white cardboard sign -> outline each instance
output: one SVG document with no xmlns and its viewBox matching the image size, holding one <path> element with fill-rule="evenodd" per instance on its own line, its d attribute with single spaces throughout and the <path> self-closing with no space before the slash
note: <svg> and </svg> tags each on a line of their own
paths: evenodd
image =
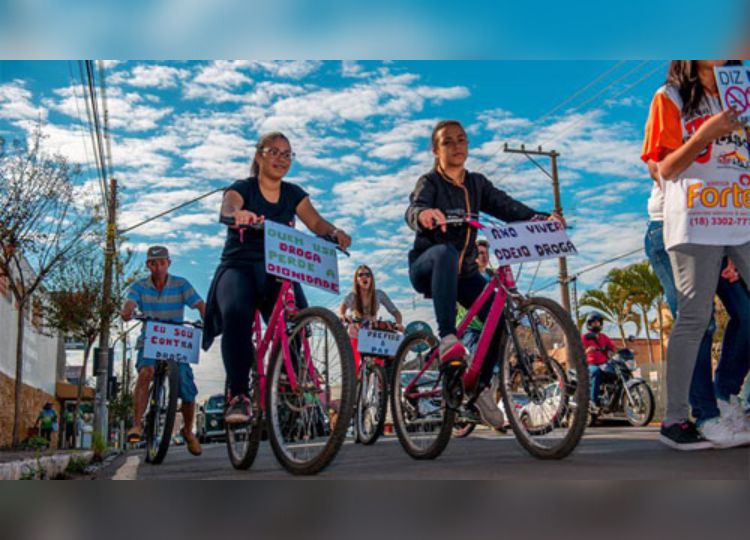
<svg viewBox="0 0 750 540">
<path fill-rule="evenodd" d="M 723 110 L 733 109 L 739 113 L 740 118 L 745 124 L 750 125 L 750 69 L 744 66 L 716 66 L 715 73 L 717 85 L 722 104 Z"/>
<path fill-rule="evenodd" d="M 363 328 L 358 331 L 358 351 L 363 354 L 391 357 L 395 356 L 401 343 L 404 338 L 403 334 Z"/>
<path fill-rule="evenodd" d="M 520 222 L 506 225 L 492 224 L 485 226 L 483 232 L 490 245 L 491 251 L 496 257 L 501 265 L 508 265 L 577 255 L 577 250 L 567 235 L 565 229 L 559 221 L 538 221 Z"/>
<path fill-rule="evenodd" d="M 160 360 L 172 360 L 178 362 L 197 364 L 199 360 L 199 355 L 202 333 L 202 329 L 176 324 L 172 324 L 153 321 L 145 321 L 144 358 Z"/>
<path fill-rule="evenodd" d="M 335 294 L 339 294 L 339 279 L 336 248 L 334 244 L 296 230 L 290 227 L 270 221 L 264 221 L 265 237 L 265 266 L 267 272 L 285 279 L 316 287 Z"/>
</svg>

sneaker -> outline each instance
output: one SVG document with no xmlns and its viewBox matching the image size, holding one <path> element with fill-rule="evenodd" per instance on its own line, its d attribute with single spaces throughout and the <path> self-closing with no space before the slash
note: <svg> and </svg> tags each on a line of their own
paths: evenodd
<svg viewBox="0 0 750 540">
<path fill-rule="evenodd" d="M 441 368 L 444 366 L 465 366 L 465 359 L 468 355 L 468 353 L 461 341 L 457 338 L 455 334 L 450 334 L 441 339 L 439 347 L 439 356 L 441 364 Z"/>
<path fill-rule="evenodd" d="M 496 429 L 503 429 L 505 422 L 505 417 L 503 413 L 498 407 L 496 402 L 494 399 L 490 388 L 487 388 L 480 393 L 475 402 L 475 405 L 484 423 Z"/>
<path fill-rule="evenodd" d="M 748 439 L 748 435 L 735 429 L 733 418 L 723 415 L 712 418 L 703 422 L 698 429 L 705 439 L 712 443 L 714 447 L 718 449 L 731 448 L 745 445 L 750 443 L 750 439 Z"/>
<path fill-rule="evenodd" d="M 750 444 L 750 418 L 747 417 L 738 396 L 730 396 L 729 402 L 718 398 L 717 403 L 722 417 L 726 417 L 733 427 L 735 431 L 739 433 L 741 438 L 747 441 L 746 444 Z"/>
<path fill-rule="evenodd" d="M 251 406 L 249 398 L 243 395 L 234 397 L 230 402 L 225 413 L 224 419 L 226 423 L 233 424 L 240 424 L 249 422 L 251 415 Z"/>
<path fill-rule="evenodd" d="M 698 431 L 693 423 L 688 421 L 685 421 L 666 426 L 663 423 L 660 430 L 660 441 L 671 448 L 682 451 L 690 451 L 710 449 L 714 447 L 712 443 L 705 439 L 703 435 Z"/>
</svg>

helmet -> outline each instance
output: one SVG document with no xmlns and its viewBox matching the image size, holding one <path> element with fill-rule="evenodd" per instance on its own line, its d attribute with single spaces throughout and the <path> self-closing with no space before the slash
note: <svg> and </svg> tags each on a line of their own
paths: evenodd
<svg viewBox="0 0 750 540">
<path fill-rule="evenodd" d="M 598 312 L 591 312 L 588 316 L 586 320 L 586 325 L 587 329 L 592 330 L 592 322 L 597 321 L 602 325 L 604 321 L 604 317 Z"/>
</svg>

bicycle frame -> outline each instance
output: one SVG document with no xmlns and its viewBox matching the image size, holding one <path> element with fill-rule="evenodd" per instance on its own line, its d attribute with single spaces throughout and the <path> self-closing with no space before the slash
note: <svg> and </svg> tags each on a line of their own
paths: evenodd
<svg viewBox="0 0 750 540">
<path fill-rule="evenodd" d="M 267 380 L 264 365 L 264 360 L 268 351 L 275 352 L 281 347 L 285 369 L 291 390 L 295 393 L 299 387 L 291 356 L 288 337 L 286 331 L 286 313 L 295 313 L 297 310 L 291 281 L 282 280 L 282 284 L 271 315 L 269 319 L 265 333 L 261 333 L 261 322 L 260 311 L 256 310 L 253 329 L 253 333 L 256 349 L 256 367 L 259 380 L 261 410 L 265 410 L 267 385 Z M 305 363 L 311 378 L 315 386 L 320 394 L 325 394 L 320 388 L 320 381 L 314 369 L 309 343 L 306 334 L 306 329 L 302 329 L 302 346 Z M 322 404 L 327 405 L 328 398 L 326 394 Z"/>
<path fill-rule="evenodd" d="M 475 354 L 472 363 L 463 376 L 464 387 L 470 391 L 476 386 L 491 344 L 493 337 L 496 332 L 508 298 L 508 291 L 515 288 L 515 281 L 510 266 L 500 266 L 490 281 L 468 311 L 459 325 L 457 331 L 457 338 L 461 338 L 473 320 L 494 295 L 488 316 L 483 326 Z M 413 388 L 423 374 L 438 358 L 438 350 L 436 347 L 431 353 L 425 365 L 407 386 L 404 392 L 407 397 L 415 399 L 439 395 L 440 391 L 436 381 L 434 389 L 424 392 L 413 392 Z"/>
</svg>

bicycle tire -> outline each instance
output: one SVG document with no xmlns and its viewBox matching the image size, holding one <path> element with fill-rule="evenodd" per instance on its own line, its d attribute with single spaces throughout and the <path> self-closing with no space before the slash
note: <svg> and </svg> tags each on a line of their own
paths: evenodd
<svg viewBox="0 0 750 540">
<path fill-rule="evenodd" d="M 383 431 L 387 406 L 388 392 L 388 387 L 384 367 L 374 363 L 368 366 L 367 363 L 363 363 L 361 370 L 362 376 L 360 380 L 356 411 L 357 435 L 359 442 L 364 445 L 372 445 L 378 440 Z M 363 401 L 363 395 L 366 391 L 363 387 L 365 382 L 369 376 L 374 376 L 380 387 L 377 398 L 376 412 L 378 416 L 373 429 L 372 426 L 369 432 L 365 429 L 365 413 Z"/>
<path fill-rule="evenodd" d="M 455 417 L 455 411 L 445 406 L 442 389 L 442 384 L 438 385 L 440 389 L 440 402 L 439 409 L 443 416 L 433 442 L 424 448 L 417 447 L 411 439 L 407 420 L 404 416 L 406 407 L 402 405 L 401 388 L 401 375 L 405 365 L 410 348 L 421 342 L 427 344 L 431 350 L 438 346 L 437 339 L 431 334 L 420 331 L 408 335 L 401 344 L 394 360 L 393 376 L 390 387 L 391 411 L 395 430 L 400 443 L 408 455 L 417 460 L 433 460 L 442 454 L 450 440 Z M 417 403 L 416 411 L 418 415 L 421 414 Z M 410 409 L 416 409 L 412 405 Z"/>
<path fill-rule="evenodd" d="M 323 418 L 319 419 L 320 424 L 316 424 L 316 430 L 329 430 L 329 435 L 323 449 L 315 457 L 304 461 L 292 459 L 285 450 L 284 435 L 281 431 L 281 421 L 277 407 L 280 403 L 278 385 L 281 374 L 285 369 L 281 349 L 270 361 L 268 375 L 269 387 L 266 396 L 269 439 L 276 458 L 287 471 L 295 475 L 315 475 L 329 465 L 343 445 L 354 412 L 355 398 L 355 373 L 354 358 L 347 332 L 335 314 L 326 308 L 312 307 L 301 310 L 288 321 L 290 344 L 303 328 L 307 327 L 316 319 L 321 321 L 333 339 L 340 361 L 341 379 L 338 412 L 335 422 L 331 422 L 332 414 L 323 412 Z M 302 395 L 303 405 L 307 406 L 307 396 Z"/>
<path fill-rule="evenodd" d="M 161 366 L 157 364 L 149 393 L 149 408 L 146 418 L 146 462 L 155 465 L 161 464 L 166 456 L 170 443 L 176 415 L 179 387 L 179 365 L 173 361 L 165 361 Z M 158 418 L 161 399 L 160 392 L 166 382 L 169 393 L 166 401 L 163 422 Z M 161 425 L 161 434 L 157 433 L 157 424 Z"/>
<path fill-rule="evenodd" d="M 247 437 L 244 448 L 238 444 L 236 435 L 243 429 L 243 425 L 224 423 L 227 451 L 230 462 L 236 470 L 246 470 L 251 467 L 257 456 L 263 429 L 263 419 L 260 404 L 260 389 L 258 377 L 251 373 L 250 396 L 252 411 L 252 417 L 245 429 L 249 432 L 243 436 Z M 225 409 L 228 405 L 228 400 L 225 399 Z"/>
<path fill-rule="evenodd" d="M 556 302 L 547 298 L 533 297 L 525 300 L 518 308 L 527 313 L 534 307 L 541 308 L 551 314 L 559 325 L 564 335 L 568 367 L 576 372 L 576 382 L 572 397 L 566 397 L 570 402 L 575 404 L 572 412 L 564 414 L 546 429 L 536 427 L 536 434 L 531 432 L 516 412 L 515 402 L 511 402 L 511 397 L 508 391 L 508 346 L 512 344 L 511 336 L 504 332 L 500 343 L 501 365 L 500 375 L 503 403 L 509 422 L 519 444 L 534 457 L 541 459 L 561 459 L 566 457 L 576 448 L 586 428 L 588 413 L 588 372 L 583 348 L 578 331 L 568 313 Z M 533 441 L 533 435 L 544 436 L 564 424 L 568 430 L 567 435 L 563 437 L 559 443 L 549 447 L 542 446 Z M 556 360 L 549 358 L 562 373 L 566 392 L 571 385 L 563 368 Z"/>
</svg>

